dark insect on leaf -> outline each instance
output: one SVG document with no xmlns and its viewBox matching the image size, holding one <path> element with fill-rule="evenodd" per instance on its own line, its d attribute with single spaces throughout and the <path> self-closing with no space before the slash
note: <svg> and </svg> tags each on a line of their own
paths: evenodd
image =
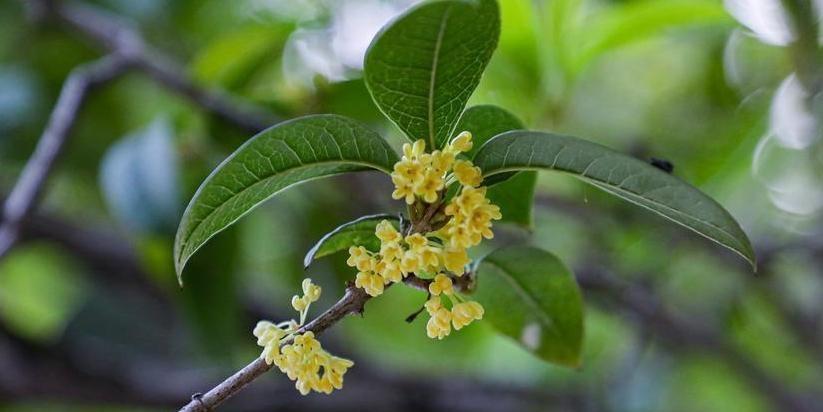
<svg viewBox="0 0 823 412">
<path fill-rule="evenodd" d="M 663 159 L 655 158 L 651 158 L 649 161 L 650 164 L 655 167 L 669 174 L 673 174 L 674 166 L 670 161 Z"/>
</svg>

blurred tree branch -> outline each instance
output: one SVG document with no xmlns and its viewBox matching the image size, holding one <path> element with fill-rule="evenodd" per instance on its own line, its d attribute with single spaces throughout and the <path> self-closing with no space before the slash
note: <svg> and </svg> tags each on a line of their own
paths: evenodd
<svg viewBox="0 0 823 412">
<path fill-rule="evenodd" d="M 2 212 L 2 223 L 0 223 L 0 258 L 6 255 L 18 239 L 20 227 L 33 210 L 41 195 L 46 181 L 63 149 L 83 103 L 92 89 L 124 73 L 129 65 L 129 61 L 125 56 L 115 53 L 94 62 L 75 68 L 69 76 L 62 89 L 57 103 L 51 114 L 49 121 L 31 157 L 28 161 L 4 205 Z"/>
<path fill-rule="evenodd" d="M 736 347 L 727 342 L 722 333 L 703 324 L 690 321 L 684 316 L 679 316 L 672 312 L 661 303 L 654 293 L 645 287 L 612 275 L 603 269 L 592 267 L 584 267 L 575 271 L 581 286 L 589 293 L 603 295 L 620 309 L 630 314 L 640 328 L 648 331 L 675 350 L 695 350 L 704 351 L 718 357 L 754 387 L 779 410 L 790 411 L 814 411 L 821 401 L 815 397 L 808 397 L 795 393 L 754 363 Z"/>
<path fill-rule="evenodd" d="M 141 70 L 167 88 L 185 96 L 206 110 L 254 134 L 277 121 L 273 116 L 219 92 L 201 88 L 184 75 L 185 70 L 172 62 L 169 58 L 147 46 L 138 32 L 121 23 L 114 17 L 88 6 L 64 4 L 47 0 L 38 0 L 26 4 L 34 8 L 33 14 L 57 18 L 62 22 L 83 33 L 109 50 L 110 54 L 97 61 L 75 68 L 65 82 L 45 130 L 4 205 L 0 225 L 0 258 L 5 256 L 18 240 L 20 228 L 37 203 L 54 165 L 62 151 L 78 115 L 91 90 L 123 74 L 131 67 Z"/>
<path fill-rule="evenodd" d="M 76 3 L 67 4 L 63 2 L 48 0 L 36 0 L 32 2 L 40 10 L 35 13 L 55 18 L 68 27 L 81 33 L 98 45 L 113 53 L 128 56 L 135 68 L 145 73 L 151 78 L 168 89 L 185 97 L 212 114 L 251 133 L 256 133 L 278 122 L 277 118 L 267 111 L 220 91 L 199 86 L 186 75 L 187 70 L 178 64 L 170 57 L 146 44 L 141 34 L 118 16 L 109 14 L 93 6 Z"/>
</svg>

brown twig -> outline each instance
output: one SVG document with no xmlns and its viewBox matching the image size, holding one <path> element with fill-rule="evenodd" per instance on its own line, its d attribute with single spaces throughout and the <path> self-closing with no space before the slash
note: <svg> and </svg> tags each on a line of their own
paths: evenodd
<svg viewBox="0 0 823 412">
<path fill-rule="evenodd" d="M 192 401 L 179 410 L 182 412 L 209 411 L 245 387 L 273 367 L 260 358 L 258 358 L 203 395 L 193 396 Z M 358 314 L 362 313 L 366 302 L 371 298 L 366 292 L 349 284 L 343 297 L 325 312 L 300 329 L 300 333 L 310 331 L 318 335 L 350 314 Z"/>
</svg>

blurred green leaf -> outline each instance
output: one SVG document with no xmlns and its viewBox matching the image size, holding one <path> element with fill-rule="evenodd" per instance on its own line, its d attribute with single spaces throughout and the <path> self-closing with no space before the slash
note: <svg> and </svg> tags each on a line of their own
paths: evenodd
<svg viewBox="0 0 823 412">
<path fill-rule="evenodd" d="M 477 270 L 477 288 L 472 296 L 486 308 L 484 318 L 502 333 L 516 340 L 521 345 L 545 361 L 576 368 L 580 365 L 584 329 L 583 304 L 581 293 L 573 276 L 557 257 L 548 252 L 530 246 L 513 246 L 497 250 L 482 259 Z"/>
<path fill-rule="evenodd" d="M 304 258 L 304 267 L 308 268 L 313 260 L 335 253 L 345 250 L 352 246 L 363 246 L 367 249 L 374 252 L 378 251 L 380 247 L 380 240 L 376 237 L 375 232 L 376 227 L 382 220 L 387 220 L 394 223 L 396 227 L 399 220 L 398 216 L 389 214 L 379 214 L 375 215 L 364 216 L 352 221 L 339 226 L 324 236 L 309 250 Z"/>
<path fill-rule="evenodd" d="M 226 363 L 232 360 L 232 356 L 243 331 L 240 326 L 243 318 L 238 297 L 238 278 L 236 274 L 236 263 L 239 252 L 239 239 L 237 227 L 233 227 L 221 233 L 203 247 L 203 252 L 196 255 L 189 263 L 190 271 L 198 274 L 187 281 L 186 286 L 180 292 L 183 308 L 194 337 L 193 342 L 212 359 Z"/>
<path fill-rule="evenodd" d="M 536 180 L 536 172 L 511 173 L 517 176 L 506 181 L 492 186 L 488 188 L 487 196 L 492 203 L 500 207 L 503 216 L 502 221 L 517 224 L 530 229 L 532 225 L 532 210 Z M 473 148 L 465 154 L 472 157 L 486 141 L 499 134 L 507 131 L 525 129 L 524 125 L 516 116 L 501 108 L 491 105 L 479 105 L 468 108 L 463 114 L 455 131 L 470 131 L 473 135 Z"/>
<path fill-rule="evenodd" d="M 73 262 L 57 250 L 47 245 L 38 245 L 17 248 L 0 263 L 0 315 L 9 328 L 23 337 L 40 341 L 52 341 L 59 337 L 68 321 L 82 302 L 86 291 L 84 282 Z"/>
<path fill-rule="evenodd" d="M 743 257 L 755 268 L 755 257 L 749 239 L 732 216 L 717 202 L 689 184 L 642 161 L 622 154 L 599 144 L 572 137 L 541 132 L 515 131 L 499 135 L 482 147 L 475 157 L 475 164 L 483 170 L 485 177 L 520 170 L 553 170 L 568 173 L 607 192 L 652 211 L 734 251 Z"/>
<path fill-rule="evenodd" d="M 275 59 L 279 57 L 288 35 L 293 29 L 292 25 L 275 25 L 271 24 L 263 26 L 252 26 L 228 33 L 214 41 L 201 51 L 195 58 L 192 64 L 192 70 L 196 79 L 208 83 L 214 83 L 229 88 L 236 87 L 251 75 L 260 64 L 269 59 Z"/>
<path fill-rule="evenodd" d="M 673 27 L 700 24 L 727 23 L 732 21 L 722 4 L 716 1 L 702 0 L 649 1 L 644 0 L 625 4 L 613 7 L 597 15 L 585 23 L 586 30 L 580 30 L 580 38 L 575 40 L 570 67 L 573 73 L 579 73 L 593 60 L 604 53 L 619 47 L 649 38 Z"/>
<path fill-rule="evenodd" d="M 312 115 L 281 123 L 258 134 L 245 143 L 220 165 L 201 185 L 187 207 L 179 226 L 174 247 L 175 263 L 178 279 L 182 284 L 182 270 L 187 260 L 205 243 L 213 236 L 232 224 L 260 204 L 279 192 L 302 182 L 346 172 L 374 169 L 389 173 L 397 159 L 397 155 L 381 136 L 355 121 L 337 115 Z"/>
<path fill-rule="evenodd" d="M 364 66 L 366 83 L 377 105 L 411 140 L 426 139 L 429 149 L 442 147 L 448 140 L 469 98 L 478 84 L 481 76 L 496 47 L 500 31 L 499 11 L 495 0 L 448 0 L 424 3 L 408 11 L 382 30 L 375 38 L 366 54 Z"/>
<path fill-rule="evenodd" d="M 120 221 L 133 231 L 166 233 L 172 231 L 180 213 L 180 191 L 179 168 L 176 151 L 173 142 L 173 130 L 167 120 L 160 118 L 144 129 L 127 136 L 110 148 L 104 157 L 100 169 L 100 185 L 109 208 Z"/>
</svg>

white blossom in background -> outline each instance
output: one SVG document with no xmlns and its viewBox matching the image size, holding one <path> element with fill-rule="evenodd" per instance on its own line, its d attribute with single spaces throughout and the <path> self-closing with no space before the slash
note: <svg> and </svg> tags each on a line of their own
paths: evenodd
<svg viewBox="0 0 823 412">
<path fill-rule="evenodd" d="M 817 157 L 823 142 L 823 123 L 814 115 L 811 106 L 811 97 L 793 73 L 783 81 L 776 91 L 770 107 L 769 130 L 759 143 L 754 155 L 752 169 L 754 174 L 768 190 L 769 197 L 774 206 L 785 212 L 801 216 L 811 216 L 823 211 L 823 160 Z"/>
<path fill-rule="evenodd" d="M 754 175 L 764 186 L 768 191 L 769 198 L 773 205 L 784 212 L 799 216 L 811 216 L 820 212 L 823 208 L 823 168 L 820 159 L 815 157 L 815 152 L 811 150 L 799 150 L 787 148 L 781 144 L 773 134 L 767 134 L 759 143 L 754 153 L 753 170 Z"/>
<path fill-rule="evenodd" d="M 757 37 L 763 42 L 771 45 L 784 46 L 792 42 L 794 38 L 794 34 L 785 11 L 781 4 L 781 0 L 724 0 L 724 6 L 734 18 L 749 29 Z"/>
<path fill-rule="evenodd" d="M 813 98 L 793 73 L 781 82 L 772 99 L 769 115 L 769 129 L 759 142 L 754 154 L 752 169 L 753 174 L 766 188 L 771 203 L 780 210 L 795 216 L 812 217 L 823 211 L 823 160 L 819 156 L 823 142 L 823 124 L 812 107 Z M 795 34 L 786 11 L 779 0 L 724 0 L 724 4 L 729 13 L 751 32 L 754 37 L 766 44 L 778 46 L 787 46 L 795 40 Z M 742 85 L 745 70 L 741 66 L 741 61 L 733 55 L 734 47 L 740 43 L 739 33 L 735 32 L 730 38 L 724 58 L 727 78 L 732 84 Z M 823 16 L 823 0 L 813 0 L 814 11 L 818 20 Z"/>
<path fill-rule="evenodd" d="M 416 1 L 414 0 L 338 0 L 324 4 L 329 17 L 328 21 L 323 27 L 302 28 L 295 31 L 289 40 L 284 51 L 283 68 L 286 81 L 312 88 L 314 78 L 319 75 L 333 82 L 345 80 L 356 77 L 362 69 L 364 55 L 372 39 L 382 26 Z"/>
<path fill-rule="evenodd" d="M 777 142 L 787 148 L 796 149 L 806 149 L 821 139 L 821 129 L 819 120 L 815 117 L 810 106 L 811 97 L 793 73 L 783 81 L 775 93 L 772 102 L 770 112 L 770 129 Z"/>
</svg>

